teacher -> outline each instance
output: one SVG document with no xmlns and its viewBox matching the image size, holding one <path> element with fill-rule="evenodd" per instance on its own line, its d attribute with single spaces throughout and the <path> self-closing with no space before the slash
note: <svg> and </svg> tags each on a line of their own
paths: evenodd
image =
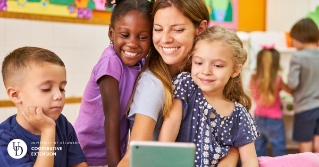
<svg viewBox="0 0 319 167">
<path fill-rule="evenodd" d="M 195 37 L 204 31 L 207 27 L 209 19 L 209 13 L 204 0 L 157 0 L 154 4 L 152 14 L 154 22 L 153 33 L 153 42 L 154 46 L 150 51 L 142 71 L 137 81 L 131 100 L 131 104 L 127 114 L 130 122 L 131 136 L 129 141 L 157 141 L 159 135 L 163 120 L 169 113 L 173 99 L 172 78 L 184 71 L 190 72 L 190 64 L 188 61 L 188 54 L 192 48 Z M 119 167 L 129 167 L 130 151 L 128 150 L 126 154 L 119 164 Z M 227 154 L 236 161 L 239 156 L 237 149 L 234 147 L 236 154 Z M 235 167 L 238 162 L 232 162 Z"/>
</svg>

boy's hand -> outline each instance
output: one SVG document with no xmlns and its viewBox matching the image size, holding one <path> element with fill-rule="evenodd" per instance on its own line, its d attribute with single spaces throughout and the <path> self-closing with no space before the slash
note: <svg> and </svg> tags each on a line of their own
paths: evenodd
<svg viewBox="0 0 319 167">
<path fill-rule="evenodd" d="M 27 121 L 30 124 L 35 128 L 42 132 L 46 130 L 46 129 L 55 128 L 56 124 L 54 120 L 51 118 L 50 118 L 44 114 L 41 107 L 27 107 L 22 113 L 23 116 Z"/>
<path fill-rule="evenodd" d="M 39 147 L 54 147 L 55 145 L 55 138 L 56 128 L 55 130 L 56 125 L 55 121 L 51 118 L 45 115 L 43 112 L 41 107 L 28 107 L 21 113 L 24 118 L 30 125 L 39 130 L 41 134 L 40 145 Z M 38 155 L 34 164 L 33 167 L 53 167 L 54 163 L 54 156 L 42 156 L 40 153 L 45 154 L 55 153 L 54 152 L 54 150 L 47 150 L 41 149 L 40 151 L 39 149 L 39 155 Z"/>
</svg>

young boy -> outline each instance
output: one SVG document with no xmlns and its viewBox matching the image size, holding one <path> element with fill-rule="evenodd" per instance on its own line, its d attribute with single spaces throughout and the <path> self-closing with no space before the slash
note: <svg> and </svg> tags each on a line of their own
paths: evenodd
<svg viewBox="0 0 319 167">
<path fill-rule="evenodd" d="M 318 87 L 319 83 L 319 52 L 318 48 L 319 32 L 318 28 L 314 22 L 310 19 L 302 19 L 293 26 L 290 33 L 294 47 L 298 50 L 291 58 L 288 80 L 288 87 L 293 91 L 294 101 L 294 109 L 296 113 L 294 119 L 293 139 L 299 142 L 299 148 L 300 152 L 311 152 L 314 147 L 315 152 L 319 152 L 319 91 Z"/>
<path fill-rule="evenodd" d="M 7 94 L 12 102 L 17 106 L 17 114 L 10 117 L 5 121 L 0 124 L 0 166 L 10 167 L 17 166 L 36 166 L 43 167 L 47 166 L 64 167 L 87 167 L 86 158 L 83 153 L 80 146 L 75 132 L 72 126 L 61 113 L 64 107 L 65 101 L 66 71 L 64 64 L 60 58 L 54 53 L 45 49 L 33 47 L 23 47 L 15 50 L 4 58 L 2 69 L 2 75 Z"/>
</svg>

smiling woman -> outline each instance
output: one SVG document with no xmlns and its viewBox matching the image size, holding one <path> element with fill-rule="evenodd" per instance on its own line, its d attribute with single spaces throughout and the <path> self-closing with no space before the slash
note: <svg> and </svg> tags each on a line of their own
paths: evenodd
<svg viewBox="0 0 319 167">
<path fill-rule="evenodd" d="M 206 6 L 204 0 L 157 0 L 154 5 L 152 13 L 154 21 L 153 36 L 153 41 L 154 47 L 151 49 L 142 72 L 136 82 L 133 94 L 130 101 L 129 110 L 127 114 L 130 121 L 131 136 L 130 141 L 136 140 L 143 141 L 157 141 L 161 127 L 163 117 L 167 116 L 172 103 L 172 78 L 182 71 L 188 70 L 190 66 L 185 66 L 188 59 L 188 52 L 192 49 L 194 38 L 206 29 L 209 18 L 209 14 Z M 129 166 L 129 150 L 120 163 L 119 166 Z"/>
<path fill-rule="evenodd" d="M 184 15 L 180 10 L 175 7 L 168 7 L 158 10 L 158 11 L 154 18 L 153 42 L 156 49 L 161 56 L 161 57 L 168 67 L 172 77 L 176 75 L 176 74 L 180 72 L 180 67 L 182 63 L 187 56 L 188 53 L 191 49 L 193 45 L 193 41 L 194 37 L 204 30 L 204 26 L 195 29 L 195 27 L 190 19 L 184 16 Z M 203 25 L 207 23 L 203 22 Z"/>
</svg>

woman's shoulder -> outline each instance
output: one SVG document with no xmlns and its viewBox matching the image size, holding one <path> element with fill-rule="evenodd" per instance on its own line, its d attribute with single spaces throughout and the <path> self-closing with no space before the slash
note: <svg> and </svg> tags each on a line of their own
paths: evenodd
<svg viewBox="0 0 319 167">
<path fill-rule="evenodd" d="M 141 78 L 142 76 L 145 77 L 152 77 L 150 78 L 159 80 L 152 71 L 148 68 L 146 68 L 145 71 L 144 70 L 141 74 Z"/>
<path fill-rule="evenodd" d="M 165 94 L 164 87 L 162 83 L 150 70 L 147 69 L 143 72 L 142 72 L 137 84 L 136 90 L 134 96 L 134 97 L 128 117 L 130 117 L 137 113 L 140 114 L 148 116 L 152 118 L 156 121 L 157 121 L 158 115 L 160 111 L 162 111 L 163 104 L 165 100 Z"/>
<path fill-rule="evenodd" d="M 147 70 L 143 71 L 138 79 L 137 84 L 137 90 L 144 90 L 141 92 L 148 92 L 147 94 L 151 93 L 159 95 L 160 94 L 164 94 L 164 86 L 160 79 L 158 79 L 149 69 L 145 69 Z"/>
<path fill-rule="evenodd" d="M 162 85 L 163 88 L 163 85 L 160 79 L 156 77 L 154 73 L 151 70 L 147 69 L 146 70 L 142 72 L 138 82 L 140 83 L 138 84 L 143 83 L 151 83 L 155 85 L 159 85 L 158 86 Z"/>
</svg>

